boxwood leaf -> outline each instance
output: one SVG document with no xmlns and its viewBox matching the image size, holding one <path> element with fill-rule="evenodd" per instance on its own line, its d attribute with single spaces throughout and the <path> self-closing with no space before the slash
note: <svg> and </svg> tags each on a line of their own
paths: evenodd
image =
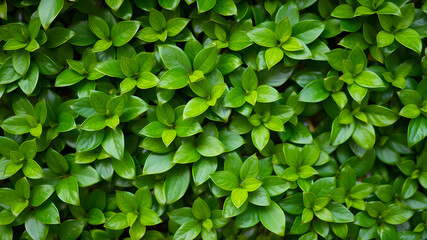
<svg viewBox="0 0 427 240">
<path fill-rule="evenodd" d="M 72 205 L 76 205 L 76 206 L 80 205 L 79 192 L 78 182 L 74 176 L 70 176 L 60 181 L 56 187 L 56 191 L 59 198 L 64 202 Z"/>
<path fill-rule="evenodd" d="M 48 234 L 49 228 L 49 226 L 44 224 L 37 218 L 35 213 L 31 214 L 31 216 L 30 214 L 25 222 L 25 229 L 30 236 L 34 239 L 45 239 Z"/>
<path fill-rule="evenodd" d="M 111 37 L 113 41 L 113 45 L 117 47 L 123 46 L 125 44 L 131 40 L 134 36 L 139 28 L 140 24 L 138 21 L 121 21 L 112 27 L 111 32 Z"/>
<path fill-rule="evenodd" d="M 36 215 L 37 219 L 43 223 L 46 224 L 59 224 L 60 222 L 60 217 L 59 212 L 55 204 L 50 201 L 46 202 L 44 204 L 37 208 Z"/>
<path fill-rule="evenodd" d="M 64 4 L 64 0 L 42 0 L 38 8 L 38 13 L 42 26 L 46 29 L 49 27 L 52 22 L 57 16 L 62 9 Z"/>
<path fill-rule="evenodd" d="M 258 208 L 258 213 L 260 220 L 262 223 L 267 229 L 280 236 L 284 236 L 285 232 L 285 215 L 281 208 L 274 202 L 273 203 L 272 201 L 270 206 L 262 207 Z"/>
<path fill-rule="evenodd" d="M 111 129 L 106 129 L 104 140 L 103 139 L 102 146 L 103 148 L 108 154 L 116 159 L 121 160 L 123 159 L 124 151 L 124 136 L 122 131 L 119 127 L 115 130 Z"/>
<path fill-rule="evenodd" d="M 226 151 L 222 143 L 216 138 L 211 136 L 205 136 L 207 135 L 203 136 L 202 136 L 197 139 L 197 145 L 196 147 L 198 152 L 203 156 L 208 157 L 212 157 L 217 156 Z"/>
<path fill-rule="evenodd" d="M 274 33 L 274 32 L 269 29 L 265 28 L 255 28 L 247 33 L 249 38 L 257 44 L 264 47 L 270 47 L 268 48 L 275 47 L 277 43 L 277 41 L 276 37 Z"/>
<path fill-rule="evenodd" d="M 190 183 L 190 172 L 187 166 L 180 165 L 176 165 L 168 175 L 165 181 L 165 190 L 166 198 L 168 203 L 173 203 L 179 200 L 183 196 L 187 189 Z"/>
</svg>

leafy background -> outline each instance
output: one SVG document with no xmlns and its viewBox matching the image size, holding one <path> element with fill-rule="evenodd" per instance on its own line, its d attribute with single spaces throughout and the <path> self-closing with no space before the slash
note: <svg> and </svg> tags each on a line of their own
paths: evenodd
<svg viewBox="0 0 427 240">
<path fill-rule="evenodd" d="M 2 135 L 0 139 L 0 239 L 178 239 L 279 239 L 284 236 L 288 239 L 427 239 L 427 156 L 424 139 L 427 135 L 427 62 L 423 45 L 427 32 L 427 4 L 422 1 L 390 0 L 276 0 L 260 1 L 232 0 L 40 0 L 1 0 L 0 53 L 0 118 Z"/>
</svg>

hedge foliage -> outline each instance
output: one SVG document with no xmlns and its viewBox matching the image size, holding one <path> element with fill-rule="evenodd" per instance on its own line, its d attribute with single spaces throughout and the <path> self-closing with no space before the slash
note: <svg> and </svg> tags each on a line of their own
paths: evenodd
<svg viewBox="0 0 427 240">
<path fill-rule="evenodd" d="M 427 107 L 427 60 L 423 46 L 427 31 L 427 5 L 424 1 L 390 0 L 137 0 L 0 0 L 0 64 L 0 155 L 0 240 L 23 239 L 97 240 L 120 239 L 281 239 L 379 239 L 386 240 L 427 238 Z"/>
</svg>

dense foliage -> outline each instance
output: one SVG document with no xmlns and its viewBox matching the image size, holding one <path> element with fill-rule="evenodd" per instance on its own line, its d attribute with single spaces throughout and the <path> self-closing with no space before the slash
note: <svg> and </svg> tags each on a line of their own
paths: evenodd
<svg viewBox="0 0 427 240">
<path fill-rule="evenodd" d="M 149 239 L 278 239 L 286 235 L 286 239 L 427 239 L 427 104 L 427 59 L 422 45 L 427 33 L 427 5 L 422 1 L 390 0 L 104 0 L 0 0 L 0 124 L 0 239 L 68 240 Z"/>
</svg>

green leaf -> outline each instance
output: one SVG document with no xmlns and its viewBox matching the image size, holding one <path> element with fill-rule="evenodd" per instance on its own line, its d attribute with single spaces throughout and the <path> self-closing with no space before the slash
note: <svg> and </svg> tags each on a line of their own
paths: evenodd
<svg viewBox="0 0 427 240">
<path fill-rule="evenodd" d="M 138 97 L 134 96 L 127 97 L 125 109 L 120 117 L 120 121 L 122 122 L 126 122 L 132 120 L 136 118 L 140 115 L 148 110 L 148 105 L 145 101 Z"/>
<path fill-rule="evenodd" d="M 96 91 L 92 91 L 89 98 L 91 106 L 99 113 L 102 114 L 106 114 L 106 106 L 109 101 L 110 101 L 110 97 L 106 94 L 104 92 Z"/>
<path fill-rule="evenodd" d="M 134 158 L 133 160 L 132 156 L 127 152 L 125 152 L 122 160 L 113 159 L 112 161 L 115 172 L 121 177 L 125 179 L 134 179 L 136 174 Z"/>
<path fill-rule="evenodd" d="M 198 198 L 193 202 L 192 212 L 195 218 L 200 219 L 204 219 L 209 218 L 211 217 L 211 213 L 210 209 L 208 205 L 203 199 L 199 198 Z"/>
<path fill-rule="evenodd" d="M 228 42 L 229 42 L 229 49 L 235 51 L 240 51 L 252 45 L 252 41 L 244 31 L 237 31 L 232 33 L 231 34 L 231 35 Z"/>
<path fill-rule="evenodd" d="M 303 102 L 319 102 L 324 100 L 329 96 L 329 92 L 324 88 L 324 85 L 323 80 L 315 80 L 306 85 L 303 90 L 299 93 L 299 100 Z"/>
<path fill-rule="evenodd" d="M 147 174 L 152 174 L 161 173 L 166 171 L 172 168 L 174 164 L 173 163 L 173 158 L 174 154 L 172 153 L 167 154 L 163 155 L 153 154 L 153 153 L 148 156 L 148 157 L 144 166 L 143 172 Z"/>
<path fill-rule="evenodd" d="M 302 42 L 299 40 L 295 38 L 291 37 L 288 42 L 281 46 L 287 51 L 285 51 L 285 55 L 292 59 L 299 60 L 309 59 L 313 57 L 311 52 L 309 48 Z M 291 42 L 291 47 L 287 44 Z"/>
<path fill-rule="evenodd" d="M 259 180 L 255 178 L 246 178 L 241 184 L 243 188 L 244 189 L 249 192 L 253 192 L 257 190 L 262 184 L 263 183 Z"/>
<path fill-rule="evenodd" d="M 356 66 L 360 64 L 362 64 L 363 68 L 366 68 L 367 66 L 367 58 L 364 52 L 361 47 L 357 45 L 354 49 L 352 49 L 350 53 L 348 55 L 348 60 L 349 60 Z"/>
<path fill-rule="evenodd" d="M 400 110 L 399 115 L 405 117 L 405 118 L 409 118 L 413 119 L 418 117 L 419 116 L 421 112 L 418 106 L 414 104 L 409 104 L 405 106 Z"/>
<path fill-rule="evenodd" d="M 149 20 L 150 25 L 157 31 L 159 31 L 166 27 L 166 20 L 162 13 L 154 9 L 150 9 Z"/>
<path fill-rule="evenodd" d="M 217 138 L 210 136 L 205 135 L 200 137 L 199 137 L 196 142 L 196 148 L 200 155 L 207 157 L 212 157 L 217 156 L 226 151 L 223 145 Z"/>
<path fill-rule="evenodd" d="M 111 37 L 113 41 L 113 45 L 117 47 L 123 46 L 125 44 L 131 40 L 139 29 L 140 23 L 137 21 L 121 21 L 113 26 L 111 30 Z"/>
<path fill-rule="evenodd" d="M 178 5 L 180 1 L 178 0 L 159 0 L 159 5 L 164 8 L 170 10 L 174 10 Z M 154 4 L 153 6 L 155 6 Z"/>
<path fill-rule="evenodd" d="M 181 70 L 185 70 L 188 72 L 192 71 L 191 63 L 188 57 L 183 50 L 175 46 L 171 45 L 160 45 L 159 48 L 159 53 L 162 60 L 164 64 L 168 69 L 172 69 L 181 68 Z"/>
<path fill-rule="evenodd" d="M 51 48 L 55 48 L 65 43 L 71 39 L 72 37 L 76 35 L 76 33 L 71 30 L 65 28 L 59 27 L 54 27 L 46 31 L 46 33 L 48 40 L 46 41 L 45 46 Z"/>
<path fill-rule="evenodd" d="M 248 202 L 245 202 L 240 208 L 236 208 L 234 204 L 231 199 L 231 197 L 227 197 L 225 201 L 224 202 L 222 213 L 223 217 L 228 218 L 230 218 L 241 214 L 244 213 L 248 206 Z"/>
<path fill-rule="evenodd" d="M 98 38 L 107 40 L 106 39 L 110 36 L 110 29 L 105 21 L 101 18 L 94 15 L 89 15 L 88 22 L 88 24 L 90 29 Z"/>
<path fill-rule="evenodd" d="M 41 23 L 44 28 L 47 29 L 62 9 L 64 4 L 64 0 L 41 0 L 39 5 L 38 8 L 38 14 Z"/>
<path fill-rule="evenodd" d="M 265 53 L 265 57 L 268 69 L 272 68 L 274 66 L 282 60 L 284 55 L 283 51 L 280 48 L 276 47 L 272 47 L 274 48 L 269 48 Z"/>
<path fill-rule="evenodd" d="M 199 224 L 199 221 L 190 221 L 180 226 L 176 232 L 174 236 L 174 240 L 181 240 L 194 239 L 199 235 L 202 230 L 202 226 L 200 222 Z"/>
<path fill-rule="evenodd" d="M 260 126 L 254 127 L 251 133 L 252 142 L 259 151 L 262 151 L 267 144 L 270 137 L 270 133 L 268 129 L 262 124 Z"/>
<path fill-rule="evenodd" d="M 312 42 L 318 38 L 325 28 L 325 24 L 320 21 L 314 20 L 309 20 L 307 21 L 302 21 L 296 24 L 292 27 L 292 36 L 297 38 L 299 39 L 306 44 L 308 44 Z"/>
<path fill-rule="evenodd" d="M 422 140 L 427 136 L 427 120 L 424 116 L 420 116 L 420 117 L 413 119 L 409 122 L 407 138 L 408 143 L 409 147 L 411 147 Z"/>
<path fill-rule="evenodd" d="M 125 76 L 122 72 L 121 67 L 121 62 L 118 60 L 108 60 L 98 63 L 95 69 L 99 72 L 103 74 L 111 77 L 122 78 L 122 79 L 126 77 Z"/>
<path fill-rule="evenodd" d="M 204 98 L 197 97 L 192 99 L 185 105 L 183 116 L 185 117 L 183 118 L 191 118 L 196 117 L 200 115 L 206 111 L 209 107 L 208 101 Z"/>
<path fill-rule="evenodd" d="M 396 29 L 405 29 L 409 27 L 413 23 L 415 15 L 415 8 L 414 4 L 410 3 L 411 4 L 407 4 L 401 7 L 400 12 L 401 12 L 401 16 L 394 16 L 393 19 L 393 25 L 394 25 Z"/>
<path fill-rule="evenodd" d="M 305 46 L 304 45 L 299 39 L 292 37 L 290 37 L 286 42 L 282 44 L 282 48 L 287 52 L 293 52 L 303 50 L 305 50 Z"/>
<path fill-rule="evenodd" d="M 76 144 L 76 149 L 77 151 L 81 151 L 83 152 L 92 150 L 96 148 L 101 144 L 104 137 L 104 131 L 97 131 L 93 132 L 85 131 L 81 131 L 77 139 Z"/>
<path fill-rule="evenodd" d="M 21 135 L 29 132 L 31 128 L 26 117 L 22 116 L 13 116 L 6 119 L 2 122 L 1 126 L 5 131 L 10 133 L 12 134 Z"/>
<path fill-rule="evenodd" d="M 155 42 L 159 40 L 159 37 L 157 33 L 153 28 L 149 27 L 145 27 L 137 33 L 136 37 L 140 39 L 145 42 L 152 43 L 150 42 Z"/>
<path fill-rule="evenodd" d="M 64 202 L 73 205 L 77 206 L 80 205 L 79 192 L 78 182 L 74 176 L 70 176 L 60 181 L 56 187 L 56 191 L 59 198 Z"/>
<path fill-rule="evenodd" d="M 274 32 L 269 29 L 265 28 L 255 28 L 247 33 L 248 37 L 254 42 L 259 45 L 265 47 L 270 47 L 268 48 L 275 47 L 277 43 L 277 40 Z"/>
<path fill-rule="evenodd" d="M 111 156 L 115 158 L 115 159 L 122 160 L 124 153 L 124 136 L 122 131 L 119 127 L 115 130 L 111 129 L 106 129 L 104 140 L 103 139 L 102 145 L 103 149 Z"/>
<path fill-rule="evenodd" d="M 2 136 L 0 136 L 0 154 L 4 156 L 9 158 L 10 156 L 10 152 L 13 151 L 17 151 L 19 148 L 19 144 L 17 143 L 13 140 L 9 138 Z"/>
<path fill-rule="evenodd" d="M 15 70 L 13 66 L 13 58 L 11 57 L 7 59 L 6 59 L 4 63 L 2 64 L 0 68 L 0 72 L 1 76 L 3 76 L 1 80 L 0 78 L 0 84 L 5 84 L 13 82 L 17 80 L 21 77 Z"/>
<path fill-rule="evenodd" d="M 363 50 L 364 50 L 369 47 L 369 45 L 364 39 L 363 34 L 357 32 L 355 33 L 351 33 L 344 37 L 339 43 L 339 45 L 343 46 L 346 48 L 353 49 L 358 45 Z"/>
<path fill-rule="evenodd" d="M 216 67 L 223 75 L 228 74 L 232 72 L 237 69 L 241 64 L 242 66 L 242 61 L 240 58 L 233 54 L 229 54 L 225 53 L 227 54 L 222 54 L 218 56 L 216 64 Z"/>
<path fill-rule="evenodd" d="M 236 189 L 232 190 L 231 197 L 231 199 L 234 205 L 238 208 L 240 208 L 246 201 L 248 197 L 248 191 L 242 188 L 234 188 Z"/>
<path fill-rule="evenodd" d="M 156 212 L 150 209 L 142 209 L 140 212 L 139 220 L 142 225 L 144 225 L 151 226 L 156 225 L 162 222 L 162 220 L 161 220 Z"/>
<path fill-rule="evenodd" d="M 54 186 L 50 185 L 36 185 L 31 191 L 30 197 L 31 195 L 30 201 L 31 205 L 37 207 L 44 203 L 53 193 L 55 189 Z"/>
<path fill-rule="evenodd" d="M 345 60 L 348 58 L 349 52 L 343 49 L 333 49 L 333 50 L 327 53 L 326 54 L 328 61 L 328 62 L 331 66 L 333 68 L 338 71 L 342 71 L 342 68 L 343 60 Z"/>
<path fill-rule="evenodd" d="M 199 160 L 201 156 L 200 155 L 197 151 L 197 150 L 194 144 L 190 142 L 185 142 L 180 146 L 174 155 L 173 162 L 176 163 L 182 164 L 186 163 L 190 163 L 195 162 Z"/>
<path fill-rule="evenodd" d="M 44 239 L 47 237 L 49 229 L 49 226 L 42 223 L 36 216 L 34 213 L 29 215 L 25 222 L 25 229 L 29 235 L 32 239 Z"/>
<path fill-rule="evenodd" d="M 376 40 L 378 47 L 384 47 L 388 46 L 394 42 L 394 35 L 385 31 L 380 31 L 377 36 L 376 39 Z"/>
<path fill-rule="evenodd" d="M 288 17 L 286 17 L 278 23 L 277 24 L 275 30 L 276 38 L 282 43 L 289 39 L 292 33 L 292 27 L 290 21 Z"/>
<path fill-rule="evenodd" d="M 344 223 L 353 222 L 354 220 L 355 219 L 353 214 L 346 208 L 341 204 L 340 204 L 333 202 L 329 202 L 329 203 L 326 207 L 331 213 L 333 217 L 335 223 Z"/>
<path fill-rule="evenodd" d="M 175 120 L 175 114 L 173 110 L 172 106 L 167 103 L 160 106 L 157 106 L 156 110 L 156 114 L 157 118 L 161 123 L 165 125 L 169 125 L 173 123 Z"/>
<path fill-rule="evenodd" d="M 88 165 L 81 165 L 73 164 L 71 167 L 70 174 L 75 177 L 80 187 L 86 187 L 91 186 L 101 181 L 101 178 L 97 171 L 92 167 Z"/>
<path fill-rule="evenodd" d="M 271 205 L 264 207 L 262 207 L 258 208 L 258 212 L 259 218 L 264 226 L 269 230 L 274 233 L 278 235 L 283 237 L 285 233 L 285 225 L 286 221 L 284 212 L 282 210 L 275 202 L 271 202 Z"/>
<path fill-rule="evenodd" d="M 242 88 L 238 87 L 231 89 L 226 96 L 223 102 L 226 107 L 234 108 L 241 107 L 245 102 L 244 91 Z"/>
<path fill-rule="evenodd" d="M 258 189 L 250 193 L 249 198 L 249 202 L 257 206 L 269 206 L 271 202 L 270 196 L 269 196 L 267 191 L 262 187 L 259 187 Z"/>
<path fill-rule="evenodd" d="M 60 222 L 60 215 L 58 210 L 54 203 L 53 203 L 50 201 L 46 202 L 44 204 L 37 208 L 36 212 L 36 216 L 38 220 L 45 224 L 59 224 Z"/>
<path fill-rule="evenodd" d="M 175 128 L 178 137 L 187 137 L 192 136 L 202 131 L 202 128 L 198 122 L 194 119 L 185 119 L 183 120 L 180 116 L 175 122 Z"/>
<path fill-rule="evenodd" d="M 189 79 L 188 72 L 185 70 L 181 68 L 176 68 L 169 70 L 161 76 L 160 81 L 157 85 L 161 88 L 173 90 L 182 88 L 188 85 Z"/>
<path fill-rule="evenodd" d="M 259 165 L 257 157 L 255 155 L 251 155 L 253 156 L 248 157 L 241 166 L 239 171 L 239 175 L 241 180 L 245 180 L 247 178 L 257 178 L 259 173 Z M 230 160 L 233 159 L 230 155 Z M 236 167 L 241 164 L 238 164 Z M 237 159 L 234 160 L 237 161 Z"/>
<path fill-rule="evenodd" d="M 368 91 L 369 90 L 365 88 L 360 86 L 357 84 L 352 84 L 348 86 L 347 87 L 348 91 L 351 96 L 354 100 L 360 104 L 366 95 Z"/>
<path fill-rule="evenodd" d="M 395 123 L 398 119 L 399 118 L 397 114 L 391 110 L 385 107 L 377 105 L 370 105 L 365 108 L 364 108 L 363 112 L 366 113 L 367 118 L 369 122 L 370 123 L 375 126 L 382 127 L 391 125 Z"/>
<path fill-rule="evenodd" d="M 379 76 L 374 73 L 370 71 L 366 71 L 366 70 L 356 76 L 355 81 L 358 84 L 363 87 L 370 88 L 376 88 L 385 87 L 384 83 L 383 82 Z"/>
<path fill-rule="evenodd" d="M 190 21 L 189 19 L 181 18 L 173 18 L 167 22 L 166 29 L 167 33 L 169 37 L 173 37 L 179 34 L 186 26 L 189 22 Z"/>
<path fill-rule="evenodd" d="M 135 196 L 132 193 L 124 191 L 116 191 L 116 201 L 117 205 L 122 212 L 129 212 L 136 211 L 138 208 Z"/>
<path fill-rule="evenodd" d="M 202 13 L 210 10 L 215 6 L 216 2 L 216 0 L 197 0 L 198 13 Z"/>
<path fill-rule="evenodd" d="M 175 202 L 182 198 L 189 186 L 190 182 L 190 172 L 187 166 L 181 165 L 176 165 L 167 176 L 166 180 L 165 181 L 165 193 L 167 201 L 170 204 Z"/>
<path fill-rule="evenodd" d="M 30 56 L 29 52 L 22 50 L 18 51 L 15 51 L 13 55 L 12 60 L 13 66 L 16 72 L 22 76 L 24 76 L 27 72 L 29 68 L 30 64 Z"/>
<path fill-rule="evenodd" d="M 125 0 L 107 0 L 105 1 L 108 6 L 113 10 L 115 11 L 115 12 L 119 10 L 119 9 L 122 5 L 124 1 Z"/>
<path fill-rule="evenodd" d="M 105 228 L 114 230 L 118 230 L 127 228 L 129 225 L 125 214 L 123 213 L 116 213 L 109 218 L 108 218 L 104 226 L 105 226 Z"/>
<path fill-rule="evenodd" d="M 217 168 L 218 163 L 216 158 L 203 158 L 203 157 L 192 165 L 192 174 L 194 183 L 198 186 L 202 184 L 208 180 L 210 174 L 214 173 Z"/>
<path fill-rule="evenodd" d="M 375 142 L 375 130 L 371 123 L 365 123 L 360 121 L 356 121 L 355 124 L 355 128 L 353 133 L 352 138 L 358 145 L 366 149 L 370 149 L 374 146 Z"/>
<path fill-rule="evenodd" d="M 158 121 L 157 121 L 150 123 L 143 128 L 140 133 L 146 136 L 154 138 L 161 138 L 162 136 L 162 132 L 167 129 L 166 128 L 165 125 Z"/>
<path fill-rule="evenodd" d="M 227 191 L 232 191 L 238 187 L 239 185 L 238 178 L 234 174 L 227 171 L 218 171 L 216 172 L 210 176 L 212 180 L 218 187 Z"/>
<path fill-rule="evenodd" d="M 216 64 L 217 57 L 218 55 L 218 51 L 216 45 L 212 47 L 206 48 L 200 51 L 195 57 L 193 65 L 194 69 L 194 70 L 198 70 L 204 72 L 202 73 L 207 74 L 213 70 Z"/>
<path fill-rule="evenodd" d="M 337 18 L 350 19 L 354 17 L 353 8 L 349 5 L 345 4 L 341 4 L 336 7 L 330 15 Z"/>
<path fill-rule="evenodd" d="M 276 196 L 284 192 L 290 187 L 290 183 L 279 177 L 275 176 L 270 176 L 268 177 L 263 179 L 263 186 L 270 196 Z"/>
<path fill-rule="evenodd" d="M 102 211 L 97 208 L 93 208 L 95 209 L 91 209 L 88 213 L 89 217 L 88 218 L 88 223 L 93 225 L 97 225 L 105 223 L 105 217 Z"/>
<path fill-rule="evenodd" d="M 172 143 L 175 138 L 177 133 L 176 132 L 175 130 L 171 129 L 167 129 L 162 132 L 162 140 L 166 147 L 167 147 Z"/>
<path fill-rule="evenodd" d="M 397 31 L 394 36 L 397 41 L 404 46 L 414 51 L 419 54 L 420 54 L 422 50 L 422 46 L 421 39 L 418 33 L 414 30 L 410 28 L 408 28 Z"/>
<path fill-rule="evenodd" d="M 46 152 L 46 162 L 49 168 L 50 169 L 55 172 L 58 173 L 67 173 L 69 168 L 68 164 L 65 158 L 59 153 L 53 149 L 51 148 L 49 148 Z"/>
<path fill-rule="evenodd" d="M 399 7 L 395 4 L 391 2 L 384 2 L 384 3 L 380 5 L 377 11 L 377 14 L 385 14 L 396 15 L 400 16 L 401 14 Z"/>
<path fill-rule="evenodd" d="M 399 205 L 392 204 L 388 207 L 387 211 L 389 212 L 387 216 L 384 219 L 384 221 L 390 224 L 396 225 L 401 224 L 407 221 L 411 218 L 414 213 L 413 211 L 397 206 Z"/>
<path fill-rule="evenodd" d="M 31 63 L 26 75 L 21 78 L 18 82 L 18 84 L 21 89 L 24 93 L 28 95 L 32 94 L 35 89 L 38 82 L 39 76 L 39 69 L 37 65 L 33 63 Z"/>
<path fill-rule="evenodd" d="M 192 208 L 188 207 L 183 207 L 174 210 L 168 213 L 169 217 L 174 221 L 179 224 L 182 225 L 188 222 L 192 221 L 196 221 L 197 219 L 194 217 Z"/>
<path fill-rule="evenodd" d="M 281 6 L 277 12 L 275 20 L 276 23 L 278 23 L 284 19 L 286 17 L 288 17 L 291 24 L 292 25 L 297 24 L 295 23 L 299 22 L 299 9 L 297 3 L 294 1 L 288 1 L 282 6 Z"/>
<path fill-rule="evenodd" d="M 91 106 L 99 113 L 104 114 L 106 114 L 106 106 L 109 101 L 110 101 L 110 97 L 106 94 L 104 92 L 96 91 L 92 91 L 89 98 Z"/>
<path fill-rule="evenodd" d="M 235 4 L 233 0 L 216 0 L 216 3 L 214 8 L 215 12 L 216 12 L 224 16 L 229 16 L 238 14 L 237 13 L 237 9 Z"/>
<path fill-rule="evenodd" d="M 103 129 L 107 126 L 105 121 L 106 119 L 106 117 L 102 114 L 98 113 L 91 116 L 84 121 L 80 127 L 81 127 L 81 129 L 88 131 L 98 131 Z"/>
<path fill-rule="evenodd" d="M 32 160 L 27 160 L 22 169 L 25 176 L 32 179 L 39 179 L 43 177 L 43 172 L 40 166 L 36 161 Z"/>
</svg>

